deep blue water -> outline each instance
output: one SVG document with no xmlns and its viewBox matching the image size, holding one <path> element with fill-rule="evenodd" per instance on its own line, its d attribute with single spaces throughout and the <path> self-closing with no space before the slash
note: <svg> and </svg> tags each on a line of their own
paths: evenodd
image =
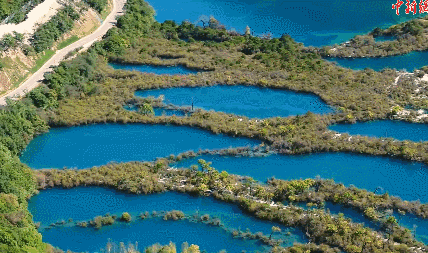
<svg viewBox="0 0 428 253">
<path fill-rule="evenodd" d="M 383 120 L 378 121 L 360 122 L 353 124 L 339 124 L 330 126 L 328 129 L 343 133 L 348 133 L 352 135 L 363 135 L 373 137 L 383 137 L 394 138 L 400 140 L 409 140 L 417 142 L 422 141 L 428 141 L 428 124 L 419 124 L 411 123 L 403 121 Z"/>
<path fill-rule="evenodd" d="M 193 164 L 197 164 L 197 159 L 204 159 L 207 161 L 213 161 L 212 166 L 220 171 L 224 170 L 230 173 L 241 175 L 250 176 L 257 180 L 264 182 L 271 177 L 287 180 L 298 179 L 314 178 L 319 175 L 322 178 L 335 180 L 335 182 L 340 182 L 348 186 L 352 184 L 359 188 L 363 188 L 373 192 L 379 186 L 383 187 L 383 192 L 387 191 L 391 195 L 400 197 L 406 200 L 415 200 L 420 199 L 421 202 L 428 203 L 428 188 L 425 186 L 428 181 L 428 168 L 420 163 L 413 163 L 385 157 L 379 157 L 340 153 L 323 153 L 321 154 L 315 154 L 294 156 L 276 155 L 272 155 L 264 158 L 252 157 L 238 157 L 211 155 L 206 155 L 189 159 L 185 159 L 170 166 L 183 167 L 188 167 Z"/>
<path fill-rule="evenodd" d="M 245 116 L 252 118 L 264 118 L 280 116 L 284 117 L 292 115 L 304 114 L 309 111 L 320 114 L 333 112 L 333 109 L 325 103 L 317 96 L 311 94 L 301 93 L 290 91 L 239 85 L 233 86 L 218 85 L 216 86 L 188 88 L 173 88 L 138 91 L 134 95 L 145 97 L 151 96 L 158 97 L 160 94 L 165 96 L 164 103 L 182 106 L 188 106 L 192 104 L 192 97 L 195 109 L 202 108 L 206 110 L 213 110 Z"/>
<path fill-rule="evenodd" d="M 422 67 L 428 64 L 428 51 L 424 51 L 420 52 L 413 52 L 403 55 L 394 56 L 378 58 L 325 58 L 330 61 L 335 62 L 340 66 L 357 70 L 362 70 L 368 68 L 378 71 L 387 68 L 402 70 L 413 71 Z"/>
<path fill-rule="evenodd" d="M 118 69 L 132 71 L 139 71 L 145 73 L 151 73 L 160 75 L 164 74 L 169 75 L 183 75 L 194 74 L 198 73 L 198 71 L 186 68 L 186 67 L 180 65 L 176 66 L 163 66 L 143 65 L 127 64 L 109 63 L 109 65 L 115 69 Z"/>
<path fill-rule="evenodd" d="M 66 128 L 53 128 L 47 133 L 36 137 L 26 148 L 20 158 L 22 162 L 35 169 L 46 168 L 56 168 L 71 167 L 84 168 L 106 164 L 113 161 L 120 162 L 150 160 L 191 150 L 224 148 L 251 145 L 258 145 L 258 141 L 242 138 L 235 138 L 223 135 L 216 135 L 206 131 L 194 128 L 178 126 L 131 124 L 126 125 L 112 124 L 98 124 Z"/>
<path fill-rule="evenodd" d="M 277 224 L 271 222 L 259 220 L 243 213 L 237 206 L 218 201 L 212 198 L 204 197 L 194 197 L 186 194 L 174 193 L 167 193 L 151 195 L 133 195 L 117 192 L 113 190 L 93 187 L 89 188 L 80 187 L 71 189 L 52 189 L 44 191 L 30 199 L 29 208 L 35 222 L 41 222 L 43 227 L 59 220 L 71 218 L 75 221 L 85 221 L 107 213 L 119 215 L 123 212 L 129 212 L 135 220 L 139 220 L 136 216 L 142 212 L 180 210 L 188 214 L 194 214 L 197 210 L 199 214 L 208 214 L 212 217 L 218 217 L 227 228 L 240 229 L 244 231 L 248 228 L 253 232 L 261 231 L 265 234 L 269 234 L 272 226 Z M 186 241 L 190 244 L 198 244 L 201 250 L 205 249 L 209 252 L 217 252 L 225 248 L 228 252 L 240 252 L 244 250 L 251 252 L 266 249 L 251 239 L 245 241 L 233 239 L 231 235 L 219 228 L 201 224 L 197 224 L 186 221 L 164 221 L 157 219 L 148 219 L 143 221 L 136 221 L 128 224 L 120 223 L 97 230 L 89 228 L 71 227 L 67 226 L 41 230 L 44 241 L 63 249 L 70 249 L 76 251 L 96 251 L 107 244 L 108 237 L 117 242 L 138 242 L 140 249 L 158 242 L 166 244 L 173 240 L 179 248 L 181 243 Z M 287 236 L 285 244 L 290 246 L 295 242 L 307 242 L 301 231 L 280 226 L 285 231 L 291 231 L 293 235 Z"/>
<path fill-rule="evenodd" d="M 206 20 L 212 15 L 228 28 L 233 28 L 239 32 L 243 33 L 247 24 L 256 35 L 270 33 L 277 37 L 285 33 L 291 35 L 297 42 L 302 42 L 306 45 L 319 46 L 343 42 L 359 34 L 367 33 L 377 27 L 384 28 L 413 18 L 418 15 L 406 15 L 402 6 L 399 17 L 391 7 L 394 1 L 384 0 L 366 0 L 360 1 L 338 0 L 316 1 L 292 1 L 270 0 L 266 1 L 254 0 L 240 0 L 236 1 L 228 0 L 188 0 L 178 1 L 172 0 L 158 1 L 148 0 L 157 12 L 156 20 L 160 22 L 167 20 L 174 20 L 180 24 L 184 19 L 196 24 L 201 18 Z"/>
</svg>

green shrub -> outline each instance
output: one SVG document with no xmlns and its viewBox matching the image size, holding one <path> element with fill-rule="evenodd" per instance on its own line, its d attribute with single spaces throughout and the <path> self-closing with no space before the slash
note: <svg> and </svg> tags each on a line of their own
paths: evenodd
<svg viewBox="0 0 428 253">
<path fill-rule="evenodd" d="M 124 212 L 121 217 L 121 220 L 127 222 L 131 222 L 132 218 L 130 214 L 126 212 Z"/>
</svg>

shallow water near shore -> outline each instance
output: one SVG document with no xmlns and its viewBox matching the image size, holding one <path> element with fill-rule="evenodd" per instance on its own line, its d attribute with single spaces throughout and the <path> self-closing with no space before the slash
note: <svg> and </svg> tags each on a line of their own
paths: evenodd
<svg viewBox="0 0 428 253">
<path fill-rule="evenodd" d="M 128 223 L 117 222 L 112 226 L 102 227 L 99 231 L 92 228 L 82 228 L 75 226 L 62 226 L 40 230 L 45 241 L 63 249 L 70 249 L 76 251 L 96 251 L 107 244 L 108 237 L 116 241 L 133 242 L 138 241 L 141 249 L 157 242 L 166 244 L 173 240 L 179 248 L 181 243 L 186 241 L 198 245 L 209 252 L 217 252 L 225 248 L 228 252 L 240 252 L 245 249 L 247 252 L 264 251 L 268 248 L 254 240 L 244 240 L 234 239 L 231 234 L 218 227 L 185 221 L 167 221 L 151 218 L 142 221 L 136 216 L 143 212 L 180 210 L 188 214 L 193 214 L 198 211 L 199 215 L 207 214 L 220 219 L 227 228 L 240 229 L 244 232 L 248 227 L 252 233 L 259 231 L 269 235 L 272 226 L 278 224 L 260 220 L 245 214 L 235 205 L 222 202 L 210 197 L 197 197 L 185 194 L 171 192 L 149 195 L 137 195 L 121 193 L 114 190 L 95 187 L 80 187 L 71 189 L 51 189 L 42 191 L 37 195 L 32 197 L 29 202 L 29 209 L 33 216 L 35 222 L 42 222 L 42 227 L 61 220 L 86 221 L 99 215 L 103 215 L 107 213 L 119 215 L 123 212 L 129 212 L 135 221 Z M 288 236 L 283 235 L 279 238 L 286 238 L 285 245 L 291 246 L 295 242 L 308 242 L 300 230 L 292 229 L 281 226 L 282 230 L 293 232 Z"/>
<path fill-rule="evenodd" d="M 236 138 L 220 134 L 216 135 L 200 129 L 181 126 L 130 124 L 97 124 L 65 128 L 53 128 L 48 132 L 33 139 L 20 156 L 21 161 L 34 169 L 51 168 L 75 167 L 80 169 L 102 165 L 112 162 L 145 161 L 149 161 L 172 154 L 176 154 L 190 150 L 211 149 L 258 145 L 260 141 L 243 138 Z"/>
<path fill-rule="evenodd" d="M 362 70 L 368 68 L 378 71 L 388 68 L 399 70 L 403 70 L 411 72 L 424 66 L 428 64 L 428 51 L 423 51 L 419 52 L 412 52 L 407 54 L 401 55 L 378 58 L 325 58 L 326 60 L 337 63 L 337 65 L 355 70 Z"/>
<path fill-rule="evenodd" d="M 391 195 L 400 197 L 405 200 L 419 200 L 424 203 L 428 203 L 428 188 L 425 186 L 428 181 L 428 168 L 421 163 L 414 163 L 390 158 L 341 153 L 321 153 L 319 154 L 314 154 L 290 156 L 284 155 L 273 155 L 261 158 L 259 157 L 239 157 L 212 155 L 204 155 L 194 158 L 186 159 L 170 165 L 176 167 L 189 167 L 193 164 L 197 164 L 197 159 L 203 159 L 207 161 L 212 161 L 212 166 L 220 171 L 224 170 L 232 174 L 252 177 L 257 180 L 264 182 L 269 178 L 273 177 L 286 180 L 299 179 L 314 178 L 319 175 L 323 179 L 334 179 L 337 183 L 341 182 L 347 186 L 351 185 L 371 191 L 375 191 L 379 185 L 383 189 L 380 193 L 388 192 Z"/>
<path fill-rule="evenodd" d="M 119 70 L 138 71 L 144 73 L 150 73 L 160 75 L 181 75 L 196 74 L 200 71 L 190 69 L 185 67 L 181 65 L 173 66 L 156 66 L 152 65 L 136 64 L 125 64 L 113 63 L 109 63 L 109 65 L 115 69 Z"/>
<path fill-rule="evenodd" d="M 194 108 L 202 108 L 206 110 L 212 110 L 244 116 L 251 118 L 266 118 L 279 116 L 284 117 L 295 115 L 304 114 L 309 111 L 319 114 L 325 114 L 334 112 L 333 108 L 329 106 L 316 95 L 285 90 L 262 88 L 250 86 L 238 85 L 234 86 L 218 85 L 217 86 L 172 88 L 136 91 L 135 96 L 146 97 L 150 96 L 157 97 L 164 95 L 164 103 L 180 106 L 191 106 L 193 100 Z"/>
<path fill-rule="evenodd" d="M 172 0 L 158 1 L 149 0 L 148 2 L 153 6 L 156 12 L 156 21 L 161 22 L 168 20 L 174 20 L 180 24 L 184 19 L 202 26 L 201 20 L 208 21 L 209 16 L 213 16 L 227 28 L 243 33 L 247 24 L 255 35 L 271 33 L 274 37 L 279 37 L 283 34 L 289 34 L 297 41 L 303 43 L 307 46 L 315 46 L 330 45 L 346 41 L 359 34 L 364 34 L 371 31 L 377 27 L 385 28 L 398 23 L 415 18 L 422 15 L 406 15 L 402 9 L 399 16 L 391 8 L 391 2 L 383 0 L 359 1 L 333 0 L 319 2 L 315 1 L 297 1 L 293 2 L 276 0 L 265 1 L 251 0 L 228 1 L 222 0 L 185 0 L 177 2 Z"/>
<path fill-rule="evenodd" d="M 409 140 L 417 142 L 422 141 L 428 141 L 428 124 L 412 123 L 403 121 L 389 120 L 375 120 L 377 121 L 358 122 L 354 124 L 338 124 L 330 126 L 329 129 L 341 133 L 347 133 L 351 135 L 362 135 L 371 137 L 386 138 L 392 138 L 400 140 Z"/>
</svg>

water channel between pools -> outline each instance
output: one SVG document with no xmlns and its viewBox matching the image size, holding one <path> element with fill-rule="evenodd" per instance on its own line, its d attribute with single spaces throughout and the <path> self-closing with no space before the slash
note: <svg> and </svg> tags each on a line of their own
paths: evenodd
<svg viewBox="0 0 428 253">
<path fill-rule="evenodd" d="M 223 249 L 229 252 L 240 252 L 244 249 L 248 252 L 264 251 L 269 249 L 255 240 L 248 240 L 234 239 L 230 233 L 234 229 L 240 229 L 244 232 L 247 228 L 254 233 L 259 231 L 266 235 L 270 235 L 271 227 L 278 224 L 267 221 L 263 221 L 244 214 L 237 206 L 218 201 L 211 197 L 194 197 L 190 195 L 171 192 L 151 195 L 132 195 L 118 192 L 108 189 L 93 187 L 80 187 L 71 189 L 52 189 L 43 191 L 32 198 L 29 203 L 29 209 L 33 216 L 35 222 L 41 222 L 42 226 L 41 232 L 45 241 L 63 249 L 70 249 L 76 251 L 96 251 L 105 246 L 110 237 L 113 241 L 131 242 L 137 241 L 141 249 L 157 242 L 166 244 L 172 241 L 176 243 L 178 247 L 186 241 L 190 244 L 196 244 L 209 252 L 218 252 Z M 160 219 L 151 219 L 141 220 L 136 216 L 146 211 L 150 212 L 180 210 L 187 214 L 193 214 L 197 211 L 199 215 L 207 214 L 220 219 L 225 228 L 216 227 L 208 224 L 194 223 L 187 221 L 164 221 Z M 122 212 L 129 212 L 133 217 L 134 221 L 127 223 L 118 222 L 111 226 L 103 227 L 98 230 L 91 228 L 82 228 L 75 225 L 68 225 L 45 229 L 49 224 L 71 218 L 74 222 L 81 221 L 88 221 L 96 216 L 108 213 L 120 216 Z M 307 239 L 300 230 L 280 226 L 283 232 L 273 238 L 285 240 L 283 246 L 292 246 L 293 242 L 306 243 Z M 292 232 L 288 236 L 287 232 Z M 229 232 L 223 229 L 227 228 Z"/>
<path fill-rule="evenodd" d="M 157 97 L 164 95 L 164 103 L 180 106 L 189 106 L 193 103 L 195 108 L 202 108 L 206 110 L 212 110 L 244 116 L 251 118 L 287 117 L 293 115 L 305 114 L 309 111 L 319 114 L 325 114 L 334 112 L 333 108 L 324 103 L 318 96 L 311 94 L 299 93 L 291 91 L 239 85 L 233 86 L 218 85 L 216 86 L 187 88 L 174 88 L 136 91 L 135 96 L 146 97 L 150 96 Z"/>
<path fill-rule="evenodd" d="M 260 141 L 243 138 L 236 138 L 229 136 L 213 134 L 207 131 L 189 127 L 179 126 L 132 124 L 123 125 L 117 124 L 98 124 L 67 128 L 53 128 L 47 133 L 41 135 L 32 140 L 20 157 L 21 161 L 34 169 L 51 168 L 76 167 L 80 169 L 107 164 L 108 162 L 149 161 L 159 158 L 191 150 L 197 151 L 201 149 L 214 149 L 245 146 L 249 145 L 254 146 L 260 144 Z"/>
<path fill-rule="evenodd" d="M 176 66 L 161 66 L 145 65 L 125 64 L 113 63 L 109 63 L 109 65 L 115 69 L 125 70 L 130 71 L 138 71 L 144 73 L 151 73 L 161 75 L 183 75 L 194 74 L 198 73 L 198 71 L 190 69 L 180 65 Z"/>
<path fill-rule="evenodd" d="M 428 124 L 423 124 L 411 123 L 403 121 L 383 120 L 378 120 L 376 121 L 360 122 L 353 124 L 340 124 L 334 125 L 329 127 L 330 130 L 336 131 L 340 133 L 347 133 L 351 135 L 360 135 L 372 137 L 385 138 L 392 138 L 400 140 L 410 140 L 415 142 L 424 141 L 428 141 Z"/>
<path fill-rule="evenodd" d="M 368 57 L 364 58 L 326 58 L 326 60 L 337 63 L 337 65 L 355 70 L 362 70 L 366 68 L 372 69 L 376 71 L 381 71 L 382 69 L 389 68 L 399 70 L 405 70 L 411 72 L 424 66 L 428 64 L 428 51 L 423 51 L 419 52 L 413 52 L 403 55 L 375 58 Z"/>
</svg>

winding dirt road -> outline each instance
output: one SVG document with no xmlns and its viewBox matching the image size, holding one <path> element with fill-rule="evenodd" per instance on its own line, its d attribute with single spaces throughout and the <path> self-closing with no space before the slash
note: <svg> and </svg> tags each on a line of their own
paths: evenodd
<svg viewBox="0 0 428 253">
<path fill-rule="evenodd" d="M 11 91 L 4 95 L 0 99 L 0 105 L 6 105 L 6 97 L 13 98 L 18 98 L 24 95 L 28 92 L 40 85 L 43 79 L 45 73 L 52 71 L 52 66 L 57 66 L 64 58 L 66 54 L 80 47 L 88 48 L 96 41 L 101 39 L 104 34 L 111 28 L 116 24 L 116 16 L 123 14 L 123 8 L 126 0 L 113 0 L 113 6 L 112 11 L 106 18 L 101 25 L 96 31 L 91 34 L 68 46 L 60 50 L 56 51 L 55 55 L 50 59 L 36 72 L 17 88 Z"/>
</svg>

